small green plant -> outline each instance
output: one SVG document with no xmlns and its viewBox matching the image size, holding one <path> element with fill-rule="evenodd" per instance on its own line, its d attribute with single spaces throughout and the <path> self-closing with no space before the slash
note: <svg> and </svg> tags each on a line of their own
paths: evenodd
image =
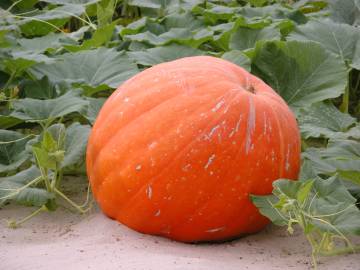
<svg viewBox="0 0 360 270">
<path fill-rule="evenodd" d="M 66 136 L 71 136 L 71 132 L 72 128 L 70 127 L 67 135 L 64 124 L 56 124 L 42 130 L 44 131 L 26 144 L 31 148 L 34 165 L 27 170 L 8 178 L 3 178 L 0 184 L 0 204 L 12 199 L 20 203 L 32 205 L 39 207 L 34 212 L 18 221 L 10 220 L 7 224 L 14 229 L 31 218 L 43 211 L 55 211 L 58 205 L 58 198 L 63 199 L 79 212 L 83 214 L 90 210 L 91 206 L 90 200 L 90 190 L 88 185 L 87 198 L 83 205 L 78 205 L 66 196 L 60 189 L 60 184 L 63 177 L 63 172 L 66 165 L 64 162 L 68 162 L 65 158 L 67 153 L 66 140 Z M 7 141 L 8 144 L 18 142 L 16 141 Z M 26 139 L 26 137 L 19 139 L 22 140 Z M 31 179 L 34 175 L 35 178 Z M 15 181 L 10 180 L 15 179 Z"/>
<path fill-rule="evenodd" d="M 274 186 L 273 195 L 267 196 L 252 196 L 252 200 L 259 209 L 262 214 L 266 216 L 275 224 L 281 226 L 287 226 L 287 230 L 290 235 L 294 232 L 294 225 L 297 225 L 303 232 L 312 248 L 312 257 L 314 268 L 317 269 L 317 261 L 319 256 L 329 256 L 350 253 L 360 251 L 360 246 L 353 246 L 347 236 L 351 234 L 359 234 L 360 222 L 360 211 L 356 206 L 356 200 L 335 176 L 325 180 L 318 178 L 299 181 L 293 181 L 284 179 L 274 182 Z"/>
</svg>

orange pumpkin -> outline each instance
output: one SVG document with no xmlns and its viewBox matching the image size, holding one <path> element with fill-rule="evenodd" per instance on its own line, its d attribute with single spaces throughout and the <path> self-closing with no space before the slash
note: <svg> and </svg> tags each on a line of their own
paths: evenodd
<svg viewBox="0 0 360 270">
<path fill-rule="evenodd" d="M 185 242 L 223 240 L 261 230 L 268 222 L 250 201 L 249 194 L 268 194 L 272 192 L 272 182 L 279 178 L 296 179 L 299 171 L 300 155 L 300 137 L 295 117 L 280 96 L 262 81 L 238 66 L 221 59 L 205 56 L 196 56 L 160 64 L 141 72 L 121 85 L 107 101 L 101 110 L 92 130 L 87 149 L 87 172 L 95 198 L 106 215 L 139 232 L 163 236 Z"/>
</svg>

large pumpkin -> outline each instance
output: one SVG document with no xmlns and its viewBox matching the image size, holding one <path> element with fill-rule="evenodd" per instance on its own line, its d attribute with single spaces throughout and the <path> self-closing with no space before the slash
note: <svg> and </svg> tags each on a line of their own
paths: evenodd
<svg viewBox="0 0 360 270">
<path fill-rule="evenodd" d="M 280 96 L 262 81 L 238 66 L 224 60 L 212 57 L 199 56 L 185 58 L 157 65 L 138 74 L 121 85 L 107 101 L 101 110 L 92 130 L 87 149 L 87 170 L 94 196 L 105 214 L 139 232 L 163 236 L 185 242 L 229 239 L 244 234 L 257 232 L 269 222 L 250 201 L 249 194 L 269 194 L 272 190 L 272 182 L 279 178 L 297 179 L 299 170 L 300 148 L 299 130 L 293 114 Z"/>
</svg>

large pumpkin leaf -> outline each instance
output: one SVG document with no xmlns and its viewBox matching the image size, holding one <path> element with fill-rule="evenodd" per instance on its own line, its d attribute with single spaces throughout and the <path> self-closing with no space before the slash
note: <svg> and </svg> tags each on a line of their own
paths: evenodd
<svg viewBox="0 0 360 270">
<path fill-rule="evenodd" d="M 101 108 L 106 100 L 105 98 L 87 98 L 89 105 L 85 115 L 83 116 L 86 117 L 92 125 L 94 123 L 99 112 Z"/>
<path fill-rule="evenodd" d="M 259 31 L 263 28 L 269 26 L 272 22 L 268 19 L 247 19 L 243 17 L 239 17 L 234 21 L 220 24 L 213 26 L 210 28 L 214 33 L 213 42 L 219 47 L 226 51 L 229 50 L 230 40 L 234 33 L 241 27 L 245 29 L 252 29 L 247 31 L 251 32 L 254 30 L 253 34 Z M 253 43 L 256 38 L 256 34 L 251 37 L 252 41 L 249 43 Z M 242 40 L 243 44 L 242 46 L 248 47 L 244 45 L 246 44 L 246 40 Z M 239 40 L 242 37 L 238 36 Z M 237 40 L 234 40 L 234 44 L 235 42 Z"/>
<path fill-rule="evenodd" d="M 98 2 L 102 0 L 42 0 L 42 2 L 52 3 L 53 4 L 66 5 L 70 4 L 75 5 L 81 5 L 85 6 L 93 4 Z"/>
<path fill-rule="evenodd" d="M 233 33 L 230 39 L 229 47 L 233 50 L 244 50 L 255 47 L 256 42 L 260 40 L 280 40 L 281 36 L 280 31 L 276 26 L 272 25 L 271 26 L 259 29 L 254 29 L 245 27 L 241 27 L 237 29 L 237 31 Z"/>
<path fill-rule="evenodd" d="M 126 35 L 130 35 L 139 33 L 146 25 L 148 21 L 148 18 L 146 17 L 142 17 L 142 18 L 133 22 L 129 24 L 125 27 L 120 30 L 120 34 L 123 38 Z"/>
<path fill-rule="evenodd" d="M 58 97 L 64 94 L 68 89 L 68 85 L 64 84 L 54 84 L 50 82 L 48 78 L 45 76 L 40 80 L 25 80 L 20 84 L 20 88 L 23 92 L 25 96 L 25 97 L 29 98 L 38 99 L 53 99 Z"/>
<path fill-rule="evenodd" d="M 22 38 L 17 40 L 17 41 L 24 50 L 30 50 L 34 52 L 54 51 L 58 48 L 62 47 L 64 45 L 71 45 L 69 44 L 75 45 L 77 44 L 76 40 L 63 33 L 50 33 L 50 34 L 40 37 L 30 39 L 26 38 Z"/>
<path fill-rule="evenodd" d="M 173 28 L 168 31 L 158 35 L 153 33 L 149 31 L 144 32 L 133 35 L 126 35 L 125 39 L 132 41 L 144 42 L 152 45 L 159 46 L 168 44 L 174 42 L 181 44 L 188 45 L 195 48 L 199 47 L 203 43 L 212 39 L 213 37 L 213 32 L 205 28 L 197 31 L 192 31 L 186 28 Z"/>
<path fill-rule="evenodd" d="M 231 62 L 243 68 L 248 71 L 252 70 L 251 69 L 251 62 L 249 58 L 243 53 L 240 51 L 236 50 L 232 50 L 232 51 L 227 52 L 222 55 L 222 58 Z"/>
<path fill-rule="evenodd" d="M 188 11 L 186 12 L 180 13 L 176 12 L 169 15 L 164 18 L 161 22 L 162 25 L 164 25 L 165 29 L 169 30 L 173 28 L 186 28 L 193 31 L 194 30 L 198 30 L 201 28 L 206 28 L 206 26 L 203 21 L 192 14 L 192 13 Z"/>
<path fill-rule="evenodd" d="M 293 32 L 288 36 L 287 40 L 301 40 L 299 41 L 309 40 L 314 41 L 319 43 L 327 49 L 332 52 L 339 55 L 345 61 L 350 61 L 354 58 L 356 46 L 360 38 L 360 31 L 356 27 L 344 24 L 335 23 L 329 20 L 317 21 L 313 20 L 303 25 L 297 26 Z"/>
<path fill-rule="evenodd" d="M 162 9 L 160 8 L 164 9 L 169 6 L 176 4 L 178 4 L 178 1 L 176 0 L 129 0 L 128 3 L 130 5 L 147 8 Z"/>
<path fill-rule="evenodd" d="M 74 123 L 69 126 L 66 130 L 64 146 L 65 154 L 63 162 L 61 164 L 62 167 L 66 167 L 77 164 L 84 161 L 84 159 L 88 138 L 91 128 L 87 125 L 82 125 L 78 123 Z"/>
<path fill-rule="evenodd" d="M 356 46 L 353 59 L 352 60 L 351 67 L 356 68 L 354 69 L 360 70 L 360 39 L 359 39 Z"/>
<path fill-rule="evenodd" d="M 64 46 L 68 51 L 72 52 L 76 52 L 81 50 L 85 50 L 99 47 L 105 44 L 111 40 L 115 27 L 115 23 L 111 23 L 102 27 L 99 27 L 93 34 L 92 38 L 90 39 L 85 40 L 81 45 L 76 45 L 72 44 L 68 45 L 64 45 Z"/>
<path fill-rule="evenodd" d="M 231 20 L 234 16 L 236 16 L 240 9 L 240 7 L 232 7 L 220 5 L 209 4 L 210 7 L 211 5 L 211 8 L 204 8 L 200 6 L 195 6 L 192 10 L 195 14 L 202 15 L 207 23 L 214 24 L 215 24 L 219 21 L 227 21 Z"/>
<path fill-rule="evenodd" d="M 313 137 L 338 138 L 352 137 L 357 134 L 351 133 L 346 133 L 349 129 L 352 126 L 356 123 L 356 119 L 352 117 L 348 114 L 342 113 L 331 103 L 326 103 L 320 102 L 313 105 L 307 108 L 301 110 L 298 118 L 301 131 L 302 137 L 306 138 Z"/>
<path fill-rule="evenodd" d="M 43 54 L 38 53 L 33 51 L 21 51 L 15 50 L 7 53 L 3 60 L 3 65 L 4 65 L 3 69 L 10 74 L 13 74 L 17 76 L 30 67 L 38 63 L 45 63 L 49 64 L 54 62 L 54 59 L 50 58 Z"/>
<path fill-rule="evenodd" d="M 330 15 L 331 19 L 337 22 L 344 23 L 352 25 L 357 25 L 360 21 L 360 6 L 357 0 L 328 0 L 329 4 Z"/>
<path fill-rule="evenodd" d="M 337 97 L 343 93 L 347 83 L 347 70 L 345 64 L 341 59 L 328 51 L 324 50 L 322 46 L 314 42 L 308 42 L 290 41 L 288 42 L 278 41 L 259 42 L 255 49 L 252 61 L 252 72 L 259 76 L 269 84 L 281 95 L 290 106 L 295 107 L 308 106 L 314 103 L 331 98 Z"/>
<path fill-rule="evenodd" d="M 310 161 L 312 165 L 319 174 L 333 175 L 334 173 L 338 173 L 342 179 L 351 181 L 360 185 L 360 145 L 357 141 L 345 139 L 334 139 L 329 141 L 327 148 L 323 148 L 319 149 L 315 148 L 309 148 L 302 154 L 305 159 Z"/>
<path fill-rule="evenodd" d="M 29 159 L 29 155 L 25 149 L 25 146 L 29 138 L 22 134 L 14 131 L 6 130 L 0 130 L 0 173 L 14 170 L 21 166 L 23 163 Z"/>
<path fill-rule="evenodd" d="M 56 56 L 57 62 L 51 65 L 43 64 L 36 65 L 31 68 L 31 72 L 39 79 L 45 75 L 48 76 L 49 80 L 53 82 L 63 82 L 76 83 L 84 86 L 88 86 L 94 88 L 101 86 L 116 88 L 123 82 L 138 72 L 137 66 L 124 54 L 113 49 L 100 48 L 95 50 L 81 51 L 77 53 L 67 53 L 57 57 Z"/>
<path fill-rule="evenodd" d="M 203 55 L 204 53 L 203 51 L 186 46 L 174 44 L 171 45 L 153 48 L 148 49 L 144 51 L 136 51 L 127 53 L 130 57 L 134 59 L 136 63 L 146 66 L 152 66 L 161 63 L 174 60 L 179 58 L 198 55 Z"/>
<path fill-rule="evenodd" d="M 37 11 L 34 15 L 30 16 L 26 16 L 21 19 L 18 23 L 23 33 L 28 36 L 39 36 L 48 34 L 48 33 L 57 31 L 62 26 L 73 16 L 79 16 L 85 12 L 85 8 L 81 5 L 72 5 L 68 5 L 60 6 L 50 10 L 42 10 Z"/>
<path fill-rule="evenodd" d="M 29 98 L 21 99 L 13 102 L 14 110 L 10 115 L 11 116 L 25 121 L 30 122 L 50 121 L 74 112 L 78 112 L 80 113 L 86 109 L 88 102 L 84 99 L 80 97 L 80 91 L 71 91 L 57 98 L 53 99 L 41 100 Z"/>
</svg>

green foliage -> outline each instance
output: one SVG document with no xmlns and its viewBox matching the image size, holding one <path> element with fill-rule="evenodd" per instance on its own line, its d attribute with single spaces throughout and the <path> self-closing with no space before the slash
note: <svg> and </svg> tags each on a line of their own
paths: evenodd
<svg viewBox="0 0 360 270">
<path fill-rule="evenodd" d="M 346 236 L 350 234 L 360 235 L 360 210 L 355 206 L 356 200 L 336 176 L 326 179 L 322 179 L 318 177 L 311 179 L 303 179 L 297 182 L 285 179 L 276 180 L 273 184 L 274 188 L 273 195 L 263 196 L 251 196 L 252 200 L 259 209 L 261 213 L 269 218 L 276 224 L 280 226 L 287 226 L 287 230 L 291 235 L 294 231 L 293 225 L 297 224 L 302 229 L 312 248 L 313 262 L 316 268 L 316 256 L 338 254 L 345 252 L 355 252 L 360 247 L 354 247 Z M 343 239 L 344 245 L 339 247 L 337 239 Z"/>
<path fill-rule="evenodd" d="M 338 97 L 343 93 L 347 83 L 347 72 L 345 64 L 331 53 L 327 51 L 319 44 L 312 42 L 308 42 L 290 41 L 286 42 L 280 41 L 269 41 L 265 42 L 257 43 L 252 60 L 252 71 L 262 78 L 276 90 L 285 100 L 291 107 L 304 107 L 313 103 L 331 98 Z"/>
<path fill-rule="evenodd" d="M 29 137 L 17 132 L 9 130 L 0 130 L 0 173 L 14 170 L 21 166 L 29 157 L 25 149 L 26 142 L 28 141 Z"/>
<path fill-rule="evenodd" d="M 94 50 L 86 50 L 75 53 L 66 53 L 55 58 L 57 61 L 52 64 L 39 64 L 32 67 L 30 71 L 36 78 L 40 79 L 44 76 L 48 77 L 50 81 L 56 83 L 65 82 L 80 86 L 92 92 L 96 92 L 97 87 L 115 88 L 127 79 L 138 72 L 138 68 L 124 53 L 118 52 L 114 49 L 101 48 Z"/>
<path fill-rule="evenodd" d="M 316 138 L 322 137 L 327 138 L 333 139 L 338 138 L 348 138 L 352 137 L 360 140 L 360 134 L 355 132 L 356 128 L 355 126 L 356 122 L 356 119 L 348 114 L 342 113 L 331 103 L 326 103 L 320 102 L 314 104 L 311 106 L 306 108 L 302 108 L 299 114 L 299 123 L 302 135 L 303 138 L 307 139 L 311 137 Z"/>
<path fill-rule="evenodd" d="M 299 181 L 279 180 L 275 182 L 273 196 L 253 196 L 254 203 L 276 225 L 287 226 L 290 233 L 294 230 L 293 224 L 299 224 L 313 248 L 314 264 L 318 255 L 327 255 L 354 251 L 347 237 L 352 234 L 359 234 L 359 213 L 355 199 L 360 199 L 360 42 L 358 26 L 360 19 L 359 0 L 302 1 L 266 0 L 231 1 L 174 0 L 67 0 L 21 1 L 9 0 L 0 2 L 0 203 L 11 201 L 39 208 L 20 221 L 8 223 L 14 228 L 40 212 L 56 209 L 59 199 L 65 200 L 81 213 L 86 211 L 85 207 L 74 204 L 60 189 L 61 178 L 68 173 L 83 174 L 85 150 L 90 129 L 108 95 L 123 82 L 141 70 L 163 62 L 194 55 L 210 55 L 220 57 L 242 67 L 261 78 L 275 89 L 290 105 L 297 117 L 302 137 L 302 167 Z M 340 248 L 334 238 L 342 238 L 345 244 Z"/>
<path fill-rule="evenodd" d="M 308 40 L 317 42 L 321 44 L 328 50 L 340 56 L 344 62 L 352 62 L 355 56 L 356 47 L 360 39 L 360 33 L 359 29 L 353 26 L 345 24 L 341 24 L 333 22 L 329 20 L 325 20 L 321 21 L 314 20 L 309 22 L 306 24 L 297 26 L 294 31 L 288 36 L 288 40 L 295 40 L 306 41 Z"/>
<path fill-rule="evenodd" d="M 146 66 L 152 66 L 160 63 L 165 62 L 171 61 L 179 58 L 192 56 L 199 55 L 203 55 L 204 53 L 203 51 L 182 45 L 173 44 L 171 45 L 147 49 L 143 51 L 139 52 L 128 52 L 128 55 L 138 64 Z"/>
<path fill-rule="evenodd" d="M 47 125 L 57 118 L 63 117 L 70 113 L 77 112 L 81 113 L 85 108 L 88 104 L 86 101 L 80 98 L 80 91 L 74 90 L 75 91 L 70 91 L 63 95 L 57 98 L 51 99 L 42 100 L 30 98 L 26 98 L 17 100 L 13 102 L 13 111 L 11 114 L 11 116 L 24 121 L 31 122 L 37 122 L 47 124 Z"/>
</svg>

